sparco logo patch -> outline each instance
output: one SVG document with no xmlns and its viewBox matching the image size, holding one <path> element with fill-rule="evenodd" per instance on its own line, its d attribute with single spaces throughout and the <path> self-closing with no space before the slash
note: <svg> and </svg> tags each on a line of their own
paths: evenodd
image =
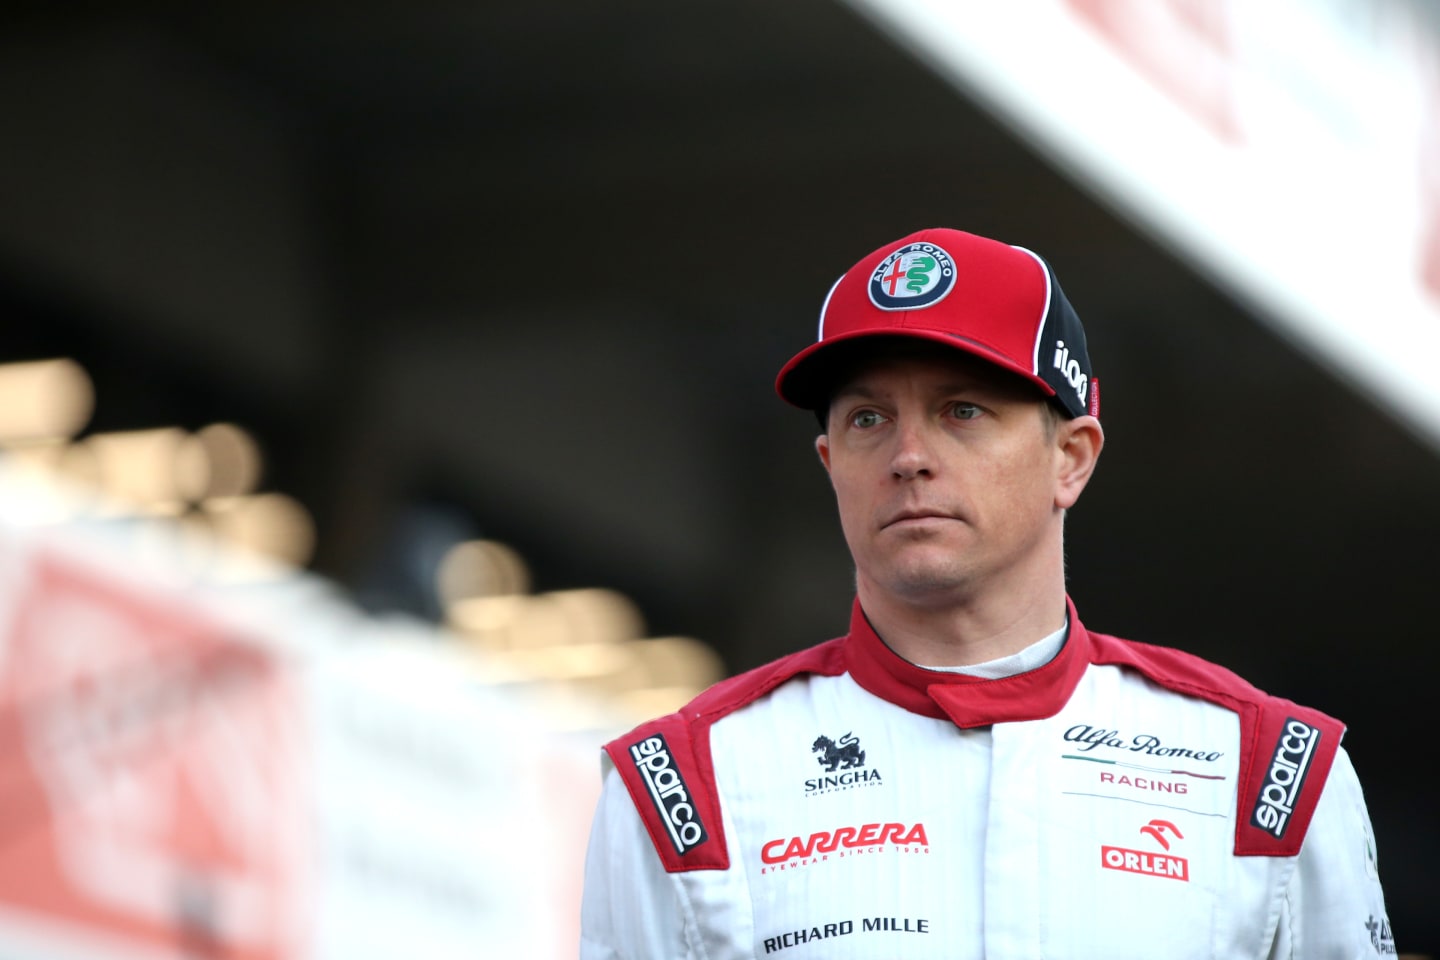
<svg viewBox="0 0 1440 960">
<path fill-rule="evenodd" d="M 945 250 L 931 243 L 915 242 L 906 245 L 893 252 L 881 262 L 872 274 L 868 286 L 871 303 L 883 310 L 904 310 L 928 307 L 942 300 L 953 288 L 955 281 L 954 261 Z"/>
<path fill-rule="evenodd" d="M 1303 787 L 1315 749 L 1319 742 L 1322 731 L 1294 718 L 1287 718 L 1284 731 L 1277 741 L 1268 773 L 1259 793 L 1250 822 L 1277 838 L 1283 838 L 1295 803 Z"/>
<path fill-rule="evenodd" d="M 629 752 L 647 787 L 678 853 L 684 855 L 709 838 L 694 806 L 683 778 L 673 764 L 671 754 L 663 736 L 655 735 L 630 746 Z"/>
</svg>

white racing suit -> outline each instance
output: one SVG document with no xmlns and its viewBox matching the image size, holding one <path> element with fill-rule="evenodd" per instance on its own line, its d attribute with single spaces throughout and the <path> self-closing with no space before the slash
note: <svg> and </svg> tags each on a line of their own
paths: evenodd
<svg viewBox="0 0 1440 960">
<path fill-rule="evenodd" d="M 917 960 L 1076 958 L 1359 958 L 1394 953 L 1368 815 L 1354 770 L 1340 743 L 1344 725 L 1322 713 L 1263 693 L 1231 673 L 1192 655 L 1088 632 L 1069 608 L 1069 632 L 1059 653 L 1041 668 L 996 680 L 923 669 L 896 656 L 874 633 L 856 603 L 849 634 L 721 683 L 676 713 L 650 722 L 605 746 L 605 789 L 594 821 L 586 868 L 581 955 L 584 960 L 706 958 Z"/>
</svg>

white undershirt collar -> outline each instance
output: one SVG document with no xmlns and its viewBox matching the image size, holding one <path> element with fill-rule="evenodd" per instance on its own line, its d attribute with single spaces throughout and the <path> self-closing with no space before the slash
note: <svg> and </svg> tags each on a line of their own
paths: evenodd
<svg viewBox="0 0 1440 960">
<path fill-rule="evenodd" d="M 1065 622 L 1060 629 L 1013 654 L 977 664 L 953 667 L 924 667 L 930 670 L 941 672 L 957 673 L 984 679 L 999 679 L 1028 672 L 1049 663 L 1062 649 L 1068 630 L 1068 613 Z"/>
</svg>

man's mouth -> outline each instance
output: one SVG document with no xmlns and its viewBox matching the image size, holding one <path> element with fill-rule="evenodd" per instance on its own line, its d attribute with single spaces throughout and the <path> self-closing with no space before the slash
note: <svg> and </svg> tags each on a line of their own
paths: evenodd
<svg viewBox="0 0 1440 960">
<path fill-rule="evenodd" d="M 956 519 L 951 515 L 938 510 L 918 509 L 900 511 L 891 517 L 883 526 L 890 527 L 899 525 L 918 524 L 926 521 L 939 520 L 949 520 Z"/>
</svg>

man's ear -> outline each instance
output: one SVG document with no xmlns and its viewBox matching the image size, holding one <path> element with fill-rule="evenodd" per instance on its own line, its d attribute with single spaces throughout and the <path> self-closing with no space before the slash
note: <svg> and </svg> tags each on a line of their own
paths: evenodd
<svg viewBox="0 0 1440 960">
<path fill-rule="evenodd" d="M 1086 415 L 1061 423 L 1056 432 L 1056 452 L 1058 465 L 1055 504 L 1061 509 L 1068 509 L 1074 505 L 1095 470 L 1104 442 L 1103 428 L 1097 418 Z"/>
<path fill-rule="evenodd" d="M 816 437 L 815 448 L 820 459 L 828 475 L 830 471 L 830 451 L 828 438 L 827 434 L 823 433 Z"/>
</svg>

